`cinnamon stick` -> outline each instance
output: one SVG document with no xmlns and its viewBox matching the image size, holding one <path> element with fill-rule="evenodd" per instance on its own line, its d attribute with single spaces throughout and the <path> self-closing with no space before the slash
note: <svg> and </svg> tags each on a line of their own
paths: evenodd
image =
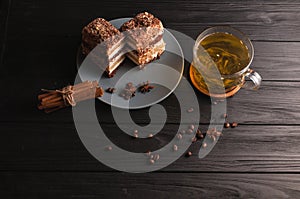
<svg viewBox="0 0 300 199">
<path fill-rule="evenodd" d="M 50 113 L 65 107 L 70 106 L 75 106 L 77 102 L 83 101 L 84 100 L 96 98 L 101 97 L 104 93 L 103 89 L 99 86 L 97 81 L 87 81 L 80 83 L 73 86 L 67 86 L 59 90 L 52 90 L 42 89 L 43 93 L 37 96 L 40 103 L 39 102 L 38 109 L 43 110 L 47 113 Z"/>
</svg>

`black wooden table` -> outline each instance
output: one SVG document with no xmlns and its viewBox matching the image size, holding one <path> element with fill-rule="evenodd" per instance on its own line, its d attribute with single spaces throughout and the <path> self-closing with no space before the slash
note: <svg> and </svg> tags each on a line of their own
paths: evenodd
<svg viewBox="0 0 300 199">
<path fill-rule="evenodd" d="M 112 0 L 96 1 L 62 0 L 58 1 L 10 0 L 1 0 L 0 5 L 0 66 L 0 108 L 1 112 L 0 119 L 0 198 L 7 198 L 172 198 L 300 198 L 300 129 L 300 99 L 300 57 L 300 2 L 291 0 L 251 1 L 192 0 L 162 1 L 116 1 Z M 142 174 L 130 174 L 113 170 L 99 162 L 86 150 L 78 136 L 73 122 L 72 109 L 66 109 L 47 115 L 36 108 L 37 98 L 40 88 L 59 88 L 73 82 L 77 71 L 75 59 L 80 40 L 82 27 L 96 17 L 102 17 L 108 20 L 123 17 L 132 17 L 137 13 L 146 10 L 159 17 L 167 28 L 177 30 L 195 39 L 199 33 L 209 26 L 218 25 L 230 25 L 248 34 L 254 44 L 255 55 L 252 67 L 263 76 L 263 86 L 256 92 L 244 90 L 227 100 L 228 120 L 239 122 L 239 127 L 232 129 L 225 129 L 221 138 L 213 150 L 206 158 L 199 160 L 196 154 L 200 144 L 193 144 L 189 150 L 196 153 L 188 158 L 183 156 L 174 163 L 163 169 L 155 172 Z M 153 138 L 161 146 L 167 143 L 177 129 L 179 117 L 176 97 L 172 95 L 161 103 L 167 111 L 168 119 L 161 137 Z M 132 145 L 134 141 L 123 136 L 119 139 L 113 135 L 120 133 L 113 120 L 109 106 L 96 100 L 97 114 L 106 116 L 99 119 L 101 124 L 114 142 L 123 146 Z M 200 124 L 204 129 L 210 119 L 205 111 L 210 109 L 210 99 L 197 92 L 197 96 L 203 109 Z M 132 117 L 137 124 L 144 125 L 149 123 L 148 109 L 131 111 Z M 186 63 L 184 76 L 188 77 L 188 66 Z"/>
</svg>

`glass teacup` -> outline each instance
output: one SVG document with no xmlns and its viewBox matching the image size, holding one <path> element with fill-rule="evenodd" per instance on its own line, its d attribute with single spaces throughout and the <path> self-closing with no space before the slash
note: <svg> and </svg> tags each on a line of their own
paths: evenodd
<svg viewBox="0 0 300 199">
<path fill-rule="evenodd" d="M 254 48 L 249 38 L 240 31 L 228 26 L 215 26 L 207 29 L 200 34 L 195 43 L 193 51 L 193 62 L 190 68 L 190 77 L 193 84 L 198 90 L 207 95 L 217 98 L 224 98 L 232 96 L 241 88 L 253 89 L 254 90 L 259 88 L 262 78 L 258 73 L 249 68 L 252 62 L 254 55 Z"/>
</svg>

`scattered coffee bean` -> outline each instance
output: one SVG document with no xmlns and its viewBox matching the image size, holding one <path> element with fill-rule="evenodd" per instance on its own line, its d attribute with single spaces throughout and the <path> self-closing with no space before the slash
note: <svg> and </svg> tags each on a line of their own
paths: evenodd
<svg viewBox="0 0 300 199">
<path fill-rule="evenodd" d="M 133 134 L 134 132 L 134 134 L 138 134 L 138 130 L 134 130 Z"/>
<path fill-rule="evenodd" d="M 230 123 L 226 122 L 225 124 L 224 122 L 224 128 L 229 128 L 231 126 Z"/>
<path fill-rule="evenodd" d="M 173 145 L 173 150 L 176 151 L 178 150 L 178 146 L 177 145 Z"/>
<path fill-rule="evenodd" d="M 194 137 L 191 139 L 192 143 L 194 143 L 198 140 L 196 139 L 198 138 Z"/>
<path fill-rule="evenodd" d="M 214 132 L 217 132 L 216 128 L 210 128 L 212 129 L 208 129 L 206 134 L 208 135 L 212 135 L 216 133 Z"/>
<path fill-rule="evenodd" d="M 231 128 L 234 128 L 238 126 L 238 123 L 234 122 L 232 123 L 231 124 Z"/>
<path fill-rule="evenodd" d="M 153 158 L 154 161 L 158 161 L 160 157 L 160 155 L 159 154 L 155 154 Z"/>
<path fill-rule="evenodd" d="M 193 133 L 193 130 L 192 129 L 188 129 L 187 132 L 189 134 Z"/>
<path fill-rule="evenodd" d="M 154 164 L 156 162 L 152 159 L 150 159 L 150 164 Z"/>
<path fill-rule="evenodd" d="M 204 136 L 200 130 L 198 129 L 196 133 L 197 140 L 198 139 L 203 139 L 204 137 Z"/>
<path fill-rule="evenodd" d="M 148 138 L 152 138 L 153 136 L 154 135 L 150 133 L 148 136 Z"/>
<path fill-rule="evenodd" d="M 180 134 L 181 133 L 177 134 L 177 139 L 181 140 L 182 139 L 182 135 Z"/>
<path fill-rule="evenodd" d="M 218 104 L 217 101 L 213 101 L 213 105 L 217 105 Z"/>
<path fill-rule="evenodd" d="M 190 151 L 189 150 L 186 154 L 186 157 L 188 157 L 192 156 L 192 152 Z"/>
<path fill-rule="evenodd" d="M 216 137 L 213 135 L 211 135 L 211 139 L 214 141 L 216 141 Z"/>
<path fill-rule="evenodd" d="M 108 146 L 105 148 L 109 151 L 113 150 L 112 149 L 112 146 Z"/>
<path fill-rule="evenodd" d="M 139 137 L 138 134 L 134 134 L 133 136 L 134 138 L 138 138 Z"/>
<path fill-rule="evenodd" d="M 107 93 L 111 93 L 111 94 L 115 92 L 116 90 L 116 88 L 110 87 L 105 90 Z"/>
<path fill-rule="evenodd" d="M 202 147 L 205 148 L 207 147 L 207 143 L 203 142 Z"/>
<path fill-rule="evenodd" d="M 147 156 L 150 156 L 151 155 L 151 151 L 149 149 L 146 153 Z"/>
<path fill-rule="evenodd" d="M 192 107 L 188 109 L 187 112 L 190 113 L 194 111 L 194 109 Z"/>
<path fill-rule="evenodd" d="M 189 128 L 189 129 L 194 130 L 195 126 L 194 125 L 190 125 Z"/>
<path fill-rule="evenodd" d="M 222 134 L 223 133 L 218 131 L 214 134 L 217 136 L 221 136 Z"/>
<path fill-rule="evenodd" d="M 224 117 L 226 119 L 228 116 L 225 112 L 223 115 L 223 119 Z"/>
</svg>

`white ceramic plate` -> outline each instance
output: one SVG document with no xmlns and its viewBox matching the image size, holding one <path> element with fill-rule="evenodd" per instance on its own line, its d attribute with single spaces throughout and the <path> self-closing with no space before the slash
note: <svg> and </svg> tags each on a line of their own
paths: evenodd
<svg viewBox="0 0 300 199">
<path fill-rule="evenodd" d="M 112 94 L 105 92 L 104 96 L 100 97 L 99 100 L 116 107 L 130 109 L 138 109 L 147 107 L 160 102 L 170 95 L 178 85 L 181 79 L 184 67 L 184 59 L 182 50 L 178 42 L 172 34 L 166 29 L 164 31 L 163 38 L 166 44 L 166 49 L 159 59 L 147 64 L 143 69 L 139 69 L 136 65 L 127 58 L 125 60 L 118 68 L 115 75 L 111 78 L 106 77 L 106 75 L 101 75 L 103 71 L 92 65 L 88 66 L 85 58 L 81 52 L 81 47 L 78 51 L 77 60 L 78 73 L 82 81 L 91 80 L 97 80 L 104 90 L 110 87 L 116 88 L 116 92 Z M 131 82 L 135 85 L 137 85 L 148 80 L 154 87 L 150 92 L 144 94 L 136 91 L 136 96 L 127 101 L 119 95 L 127 83 Z M 125 22 L 132 18 L 120 18 L 110 21 L 117 29 Z"/>
</svg>

